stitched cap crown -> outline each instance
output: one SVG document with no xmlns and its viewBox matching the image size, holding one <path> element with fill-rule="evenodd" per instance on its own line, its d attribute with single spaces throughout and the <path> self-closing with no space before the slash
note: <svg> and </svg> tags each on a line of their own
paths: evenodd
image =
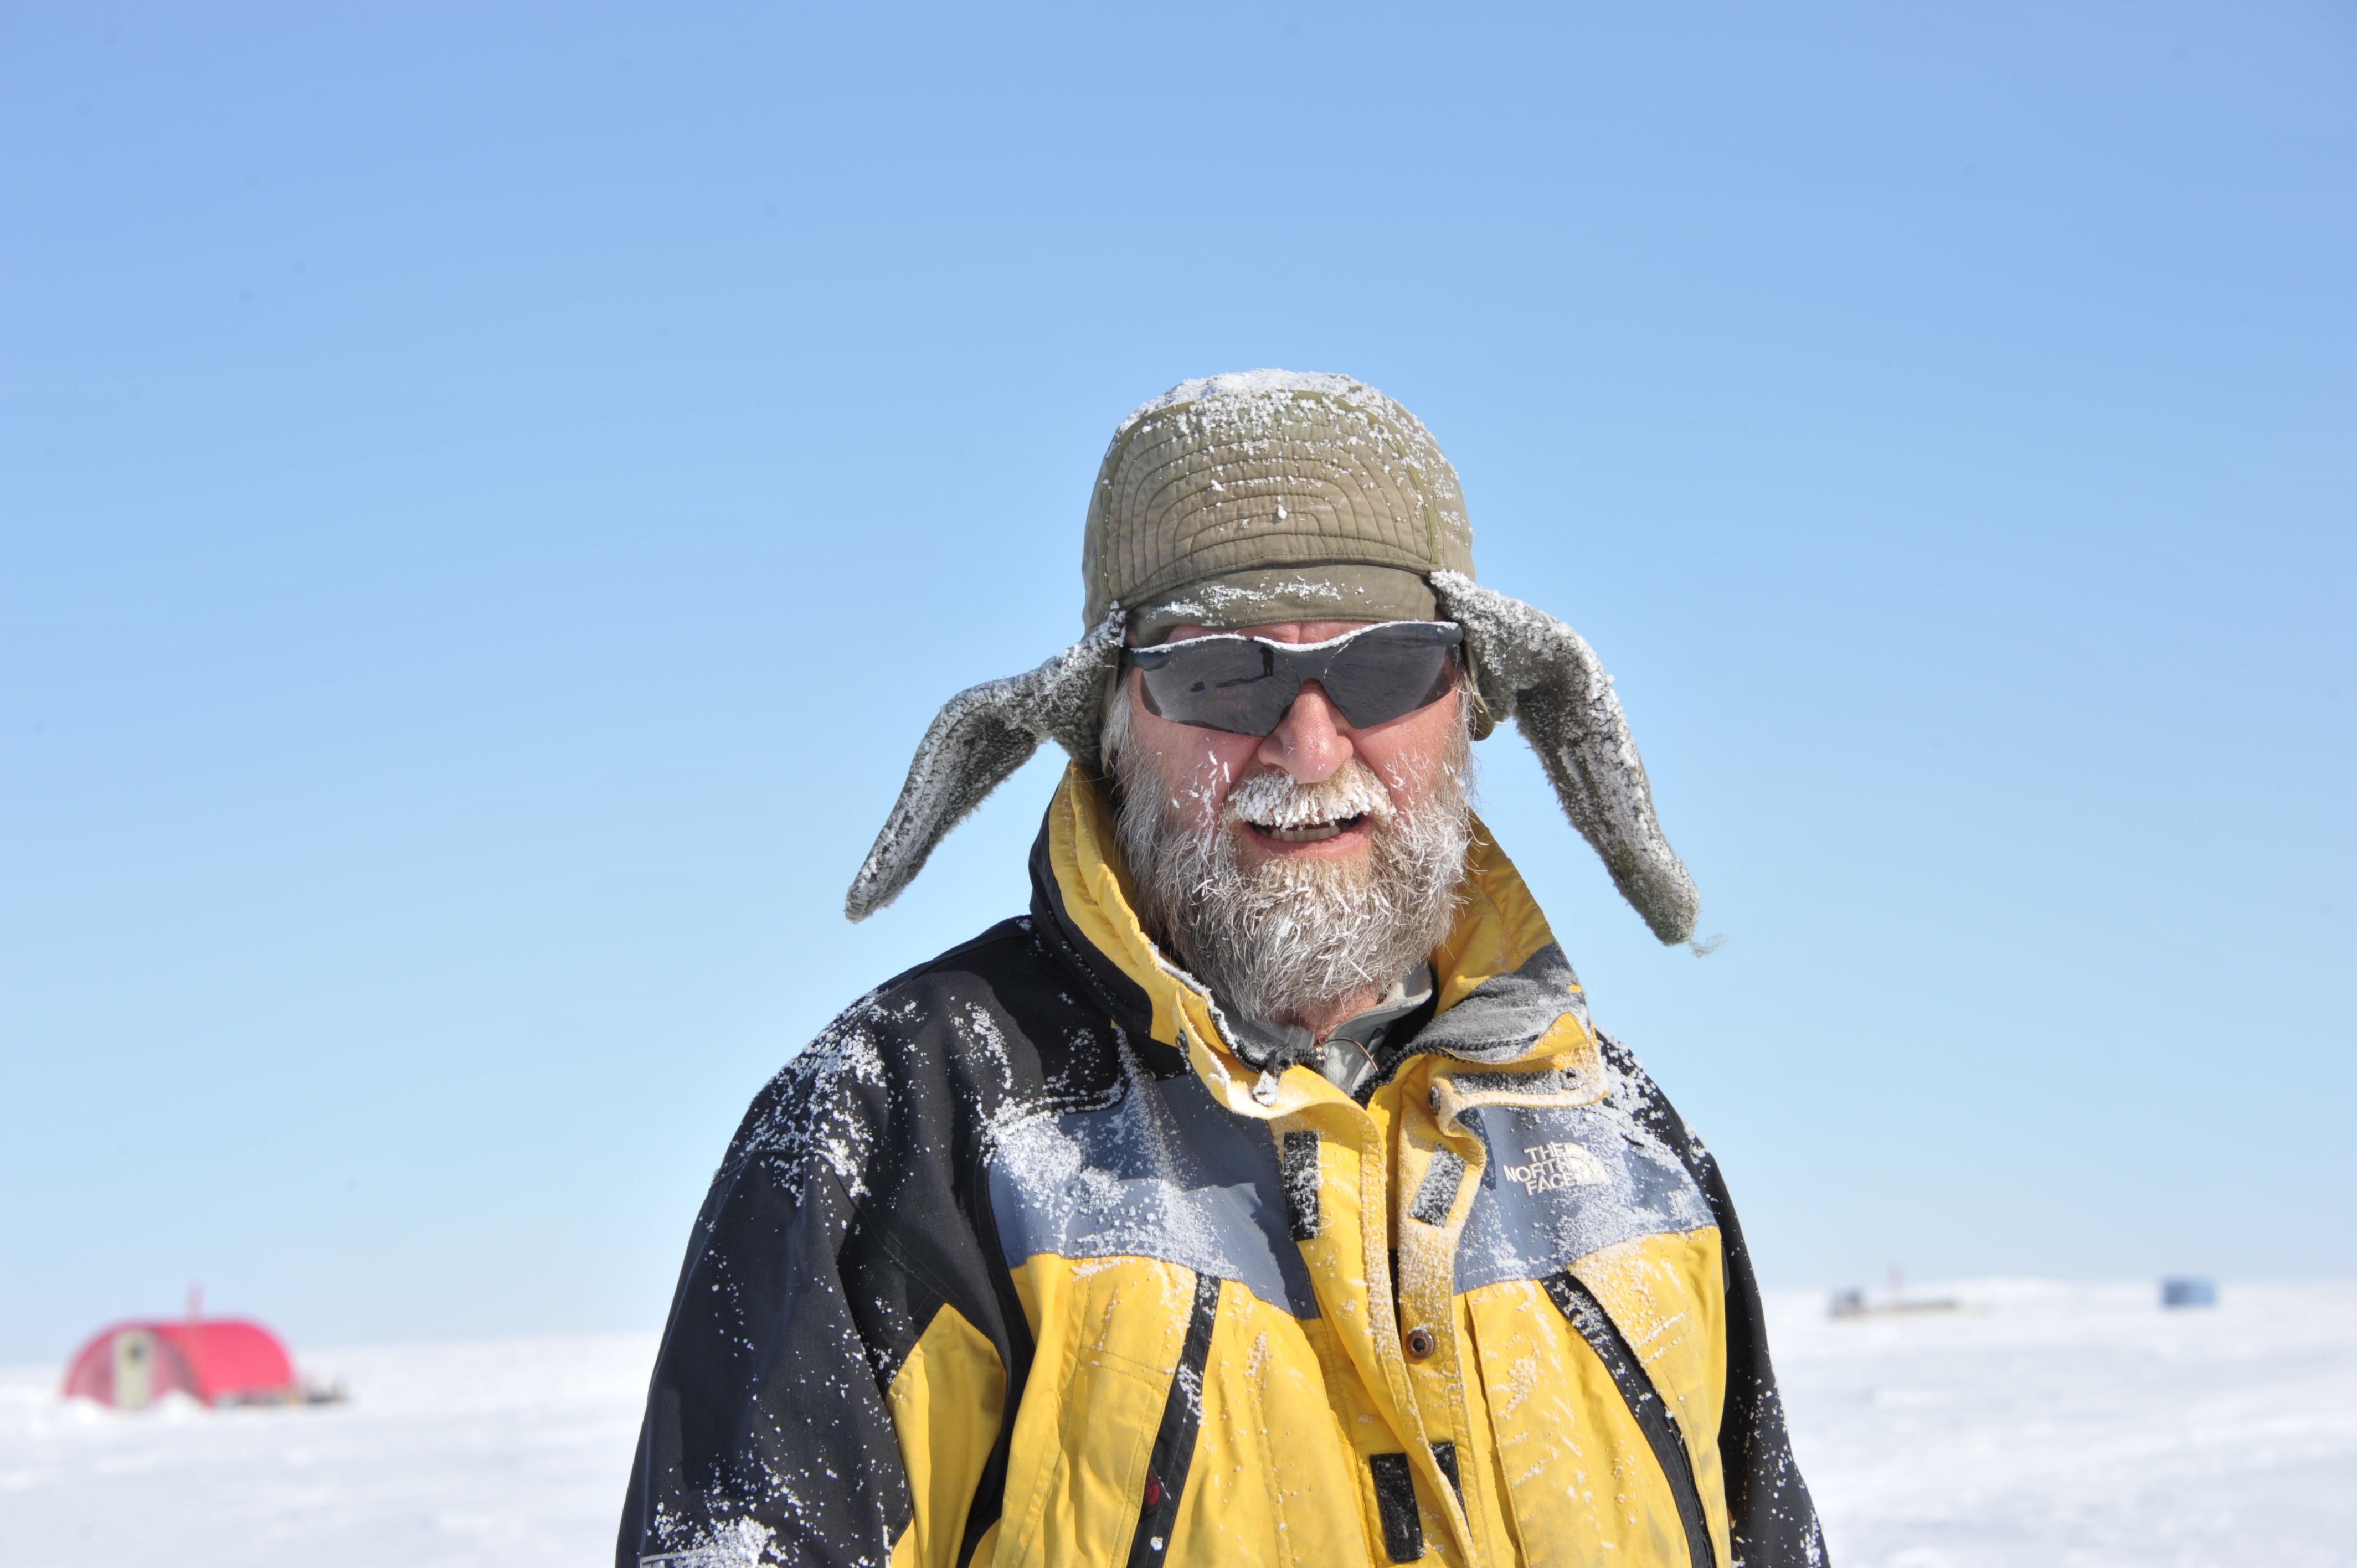
<svg viewBox="0 0 2357 1568">
<path fill-rule="evenodd" d="M 1340 375 L 1258 371 L 1186 381 L 1129 414 L 1108 446 L 1091 500 L 1083 542 L 1084 625 L 1097 625 L 1116 599 L 1129 610 L 1133 633 L 1150 637 L 1182 622 L 1234 627 L 1287 619 L 1428 618 L 1435 609 L 1426 577 L 1437 569 L 1473 575 L 1470 532 L 1457 476 L 1428 433 L 1405 408 L 1372 387 Z"/>
</svg>

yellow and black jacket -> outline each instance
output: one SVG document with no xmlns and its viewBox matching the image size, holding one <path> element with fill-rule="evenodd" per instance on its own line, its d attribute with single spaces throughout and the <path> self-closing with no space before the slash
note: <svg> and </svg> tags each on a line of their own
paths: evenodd
<svg viewBox="0 0 2357 1568">
<path fill-rule="evenodd" d="M 1098 788 L 1069 771 L 1033 854 L 1034 907 L 856 1003 L 755 1101 L 699 1215 L 656 1369 L 619 1539 L 619 1568 L 707 1568 L 763 1563 L 899 1565 L 1433 1563 L 1775 1568 L 1824 1561 L 1814 1514 L 1787 1444 L 1752 1274 L 1711 1157 L 1625 1050 L 1594 1032 L 1572 971 L 1508 859 L 1478 832 L 1461 919 L 1437 952 L 1432 1015 L 1391 1048 L 1363 1105 L 1309 1069 L 1270 1062 L 1140 930 Z"/>
</svg>

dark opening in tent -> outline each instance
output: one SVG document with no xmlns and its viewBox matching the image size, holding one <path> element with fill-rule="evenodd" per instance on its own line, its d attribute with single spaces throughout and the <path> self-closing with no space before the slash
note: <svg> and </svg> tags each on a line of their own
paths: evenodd
<svg viewBox="0 0 2357 1568">
<path fill-rule="evenodd" d="M 66 1397 L 87 1397 L 117 1407 L 138 1409 L 177 1390 L 208 1405 L 305 1402 L 307 1396 L 283 1345 L 266 1327 L 242 1319 L 122 1322 L 102 1331 L 82 1348 L 70 1364 L 63 1391 Z"/>
</svg>

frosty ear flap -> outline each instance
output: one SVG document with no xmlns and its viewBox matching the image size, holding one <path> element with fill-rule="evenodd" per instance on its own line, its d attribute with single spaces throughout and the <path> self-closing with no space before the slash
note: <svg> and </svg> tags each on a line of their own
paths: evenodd
<svg viewBox="0 0 2357 1568">
<path fill-rule="evenodd" d="M 845 915 L 855 923 L 889 904 L 914 879 L 938 843 L 998 786 L 1028 760 L 1042 740 L 1054 740 L 1086 767 L 1096 768 L 1105 686 L 1118 665 L 1125 617 L 1118 606 L 1085 638 L 1026 674 L 979 684 L 956 695 L 941 710 L 920 743 L 899 797 L 848 890 Z"/>
<path fill-rule="evenodd" d="M 1512 716 L 1534 749 L 1570 821 L 1601 857 L 1616 886 L 1664 944 L 1688 940 L 1698 912 L 1698 893 L 1688 873 L 1660 831 L 1643 767 L 1611 683 L 1591 649 L 1574 630 L 1528 605 L 1480 586 L 1465 575 L 1442 570 L 1430 577 L 1444 616 L 1463 626 L 1480 700 L 1496 720 Z"/>
</svg>

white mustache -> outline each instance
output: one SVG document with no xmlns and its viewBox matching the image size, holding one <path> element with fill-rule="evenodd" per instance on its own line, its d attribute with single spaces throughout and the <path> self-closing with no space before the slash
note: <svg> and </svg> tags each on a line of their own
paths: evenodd
<svg viewBox="0 0 2357 1568">
<path fill-rule="evenodd" d="M 1222 816 L 1260 828 L 1290 829 L 1343 821 L 1365 815 L 1386 822 L 1396 813 L 1390 797 L 1370 768 L 1352 757 L 1324 781 L 1305 786 L 1281 771 L 1257 775 L 1236 785 L 1227 797 Z"/>
</svg>

